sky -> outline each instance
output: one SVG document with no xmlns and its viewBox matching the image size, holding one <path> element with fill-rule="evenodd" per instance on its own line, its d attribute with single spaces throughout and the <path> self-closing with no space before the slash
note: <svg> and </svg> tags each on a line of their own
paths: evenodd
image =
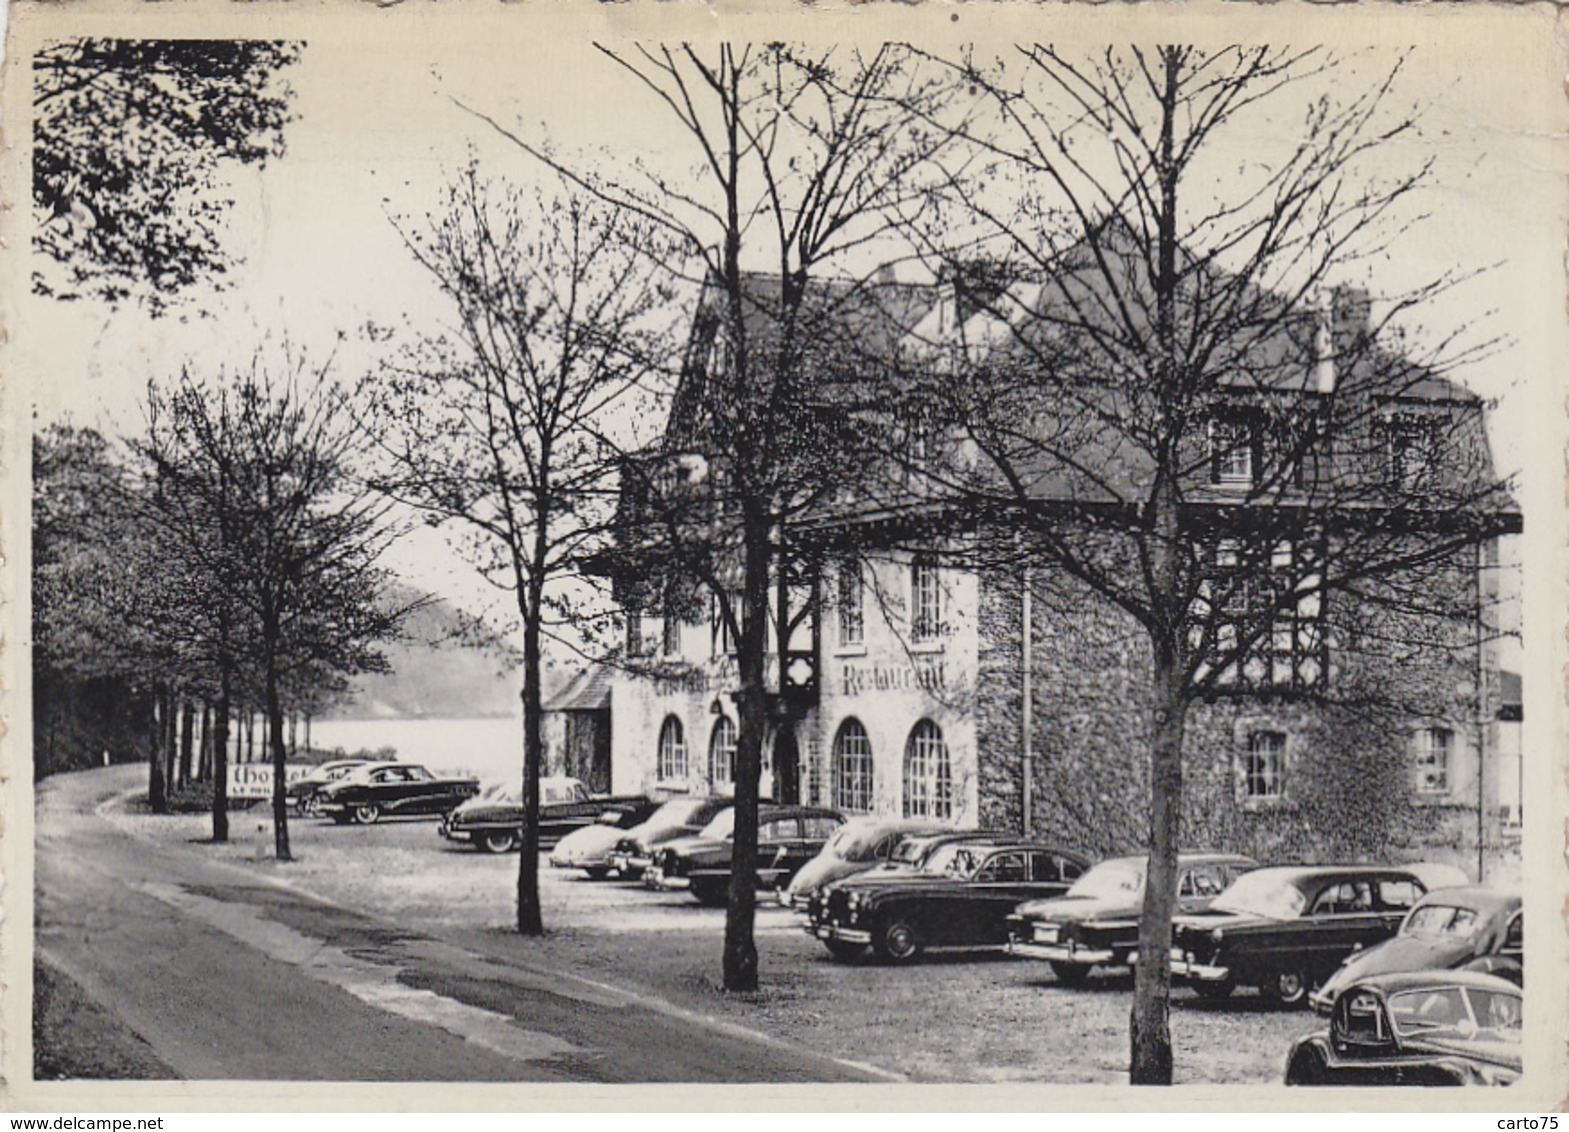
<svg viewBox="0 0 1569 1132">
<path fill-rule="evenodd" d="M 335 351 L 337 371 L 351 379 L 375 362 L 356 332 L 367 322 L 436 325 L 444 312 L 440 297 L 406 251 L 391 218 L 417 223 L 453 172 L 473 155 L 493 177 L 537 177 L 539 169 L 478 115 L 488 115 L 532 140 L 550 140 L 575 158 L 617 162 L 636 157 L 662 168 L 686 168 L 696 157 L 662 111 L 590 43 L 595 35 L 617 44 L 648 28 L 646 11 L 560 5 L 515 10 L 458 8 L 451 19 L 432 9 L 367 13 L 364 7 L 318 5 L 287 16 L 231 17 L 202 26 L 202 33 L 303 36 L 308 46 L 289 76 L 297 95 L 284 158 L 239 174 L 228 246 L 244 261 L 235 289 L 155 321 L 139 309 L 21 298 L 12 356 L 41 422 L 64 419 L 116 433 L 138 426 L 137 400 L 148 379 L 175 374 L 183 360 L 206 366 L 242 363 L 259 340 L 286 341 L 318 358 Z M 1389 12 L 1306 13 L 1291 24 L 1294 39 L 1336 36 L 1353 58 L 1347 83 L 1386 70 L 1401 49 L 1411 49 L 1394 97 L 1421 110 L 1422 136 L 1375 156 L 1391 170 L 1433 158 L 1432 186 L 1420 202 L 1431 218 L 1393 250 L 1369 281 L 1374 291 L 1397 291 L 1437 272 L 1496 267 L 1430 309 L 1433 325 L 1453 328 L 1492 310 L 1482 334 L 1501 334 L 1513 344 L 1490 361 L 1459 375 L 1480 394 L 1499 400 L 1491 428 L 1501 468 L 1523 473 L 1522 498 L 1554 508 L 1556 464 L 1537 467 L 1527 440 L 1562 414 L 1553 385 L 1563 349 L 1563 121 L 1547 19 L 1533 10 L 1486 6 L 1427 20 Z M 1092 27 L 1064 9 L 993 8 L 984 26 L 935 5 L 901 10 L 897 25 L 864 10 L 791 23 L 789 33 L 831 42 L 873 41 L 890 30 L 944 48 L 974 36 L 978 51 L 1006 50 L 1010 38 L 1052 36 L 1058 46 L 1172 32 L 1158 12 L 1109 11 Z M 428 531 L 402 552 L 404 572 L 442 592 L 481 594 Z M 773 35 L 778 24 L 718 19 L 715 9 L 669 8 L 653 30 L 664 36 Z M 1231 140 L 1239 165 L 1288 139 L 1302 113 L 1299 101 Z M 1266 9 L 1227 10 L 1225 27 L 1193 10 L 1179 26 L 1185 36 L 1278 32 Z M 78 19 L 71 29 L 140 34 L 193 34 L 175 15 L 137 13 L 136 18 Z M 12 53 L 52 31 L 51 9 L 19 10 Z"/>
</svg>

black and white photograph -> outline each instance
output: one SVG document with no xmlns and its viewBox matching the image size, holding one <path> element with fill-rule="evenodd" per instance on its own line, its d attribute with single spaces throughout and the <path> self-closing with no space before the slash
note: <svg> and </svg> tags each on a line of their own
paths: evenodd
<svg viewBox="0 0 1569 1132">
<path fill-rule="evenodd" d="M 1555 14 L 1547 5 L 587 5 L 420 4 L 11 4 L 4 92 L 4 831 L 4 1089 L 21 1110 L 626 1107 L 911 1108 L 1547 1111 L 1569 1091 L 1565 1041 L 1565 265 L 1569 117 Z"/>
</svg>

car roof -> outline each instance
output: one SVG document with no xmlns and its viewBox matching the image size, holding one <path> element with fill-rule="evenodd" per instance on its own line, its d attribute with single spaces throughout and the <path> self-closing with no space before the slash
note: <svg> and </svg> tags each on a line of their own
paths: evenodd
<svg viewBox="0 0 1569 1132">
<path fill-rule="evenodd" d="M 827 817 L 842 821 L 844 816 L 837 811 L 828 808 L 800 805 L 772 804 L 761 804 L 759 808 L 759 820 L 785 817 L 800 816 L 804 817 L 811 816 Z"/>
<path fill-rule="evenodd" d="M 1253 871 L 1250 876 L 1274 876 L 1281 880 L 1299 884 L 1337 879 L 1378 878 L 1418 879 L 1415 872 L 1404 866 L 1360 865 L 1297 865 L 1266 866 Z"/>
<path fill-rule="evenodd" d="M 1501 977 L 1477 971 L 1451 969 L 1396 972 L 1366 977 L 1347 987 L 1341 996 L 1358 987 L 1368 987 L 1379 991 L 1386 995 L 1408 990 L 1451 985 L 1494 991 L 1508 991 L 1518 996 L 1522 993 L 1521 988 Z"/>
<path fill-rule="evenodd" d="M 1182 853 L 1178 854 L 1178 867 L 1183 868 L 1201 864 L 1236 864 L 1246 866 L 1250 869 L 1255 869 L 1259 866 L 1255 860 L 1238 854 L 1211 852 Z M 1096 866 L 1115 863 L 1130 862 L 1145 863 L 1148 859 L 1146 854 L 1138 854 L 1106 859 L 1096 862 Z"/>
<path fill-rule="evenodd" d="M 1086 864 L 1089 859 L 1081 852 L 1058 845 L 1024 838 L 1015 835 L 984 843 L 981 847 L 990 852 L 1017 850 L 1027 850 L 1047 852 Z"/>
<path fill-rule="evenodd" d="M 1417 906 L 1440 905 L 1465 907 L 1489 913 L 1505 910 L 1512 910 L 1521 906 L 1522 901 L 1520 893 L 1482 885 L 1466 885 L 1436 889 L 1423 896 Z"/>
</svg>

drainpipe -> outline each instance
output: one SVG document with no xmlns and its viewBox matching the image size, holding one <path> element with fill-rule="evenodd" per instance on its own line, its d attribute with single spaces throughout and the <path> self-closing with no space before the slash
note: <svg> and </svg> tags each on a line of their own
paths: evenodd
<svg viewBox="0 0 1569 1132">
<path fill-rule="evenodd" d="M 1477 753 L 1476 781 L 1477 801 L 1477 880 L 1479 884 L 1485 883 L 1486 807 L 1486 773 L 1488 734 L 1484 649 L 1483 541 L 1479 540 L 1475 548 L 1476 608 L 1475 622 Z"/>
<path fill-rule="evenodd" d="M 1026 565 L 1023 571 L 1023 586 L 1021 602 L 1022 705 L 1021 714 L 1022 746 L 1022 834 L 1030 836 L 1032 824 L 1033 776 L 1032 662 L 1033 658 L 1032 569 Z"/>
</svg>

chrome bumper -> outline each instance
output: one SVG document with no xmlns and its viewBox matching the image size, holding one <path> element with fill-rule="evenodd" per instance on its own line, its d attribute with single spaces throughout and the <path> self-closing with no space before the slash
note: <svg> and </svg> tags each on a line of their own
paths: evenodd
<svg viewBox="0 0 1569 1132">
<path fill-rule="evenodd" d="M 667 891 L 689 889 L 691 884 L 690 877 L 667 877 L 658 866 L 648 866 L 643 875 L 644 884 L 650 887 Z"/>
<path fill-rule="evenodd" d="M 1009 954 L 1039 960 L 1083 965 L 1112 964 L 1115 958 L 1114 952 L 1108 949 L 1089 949 L 1060 944 L 1047 944 L 1010 940 L 1005 947 Z"/>
<path fill-rule="evenodd" d="M 1231 974 L 1229 967 L 1198 963 L 1191 954 L 1173 950 L 1171 954 L 1170 973 L 1174 976 L 1196 981 L 1213 982 L 1223 982 L 1230 978 Z"/>
<path fill-rule="evenodd" d="M 806 931 L 818 939 L 839 941 L 858 944 L 870 944 L 872 936 L 869 931 L 844 927 L 833 923 L 820 923 L 807 926 Z"/>
</svg>

